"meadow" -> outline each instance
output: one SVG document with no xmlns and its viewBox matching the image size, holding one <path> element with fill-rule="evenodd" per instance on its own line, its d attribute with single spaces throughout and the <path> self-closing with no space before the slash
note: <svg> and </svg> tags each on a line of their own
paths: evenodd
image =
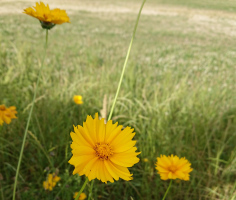
<svg viewBox="0 0 236 200">
<path fill-rule="evenodd" d="M 168 186 L 168 181 L 161 180 L 155 168 L 156 156 L 173 154 L 190 160 L 193 170 L 190 174 L 190 181 L 174 181 L 166 199 L 171 200 L 236 200 L 236 97 L 235 92 L 236 72 L 236 3 L 230 0 L 220 1 L 209 0 L 205 1 L 189 0 L 147 0 L 142 13 L 112 120 L 124 126 L 129 126 L 135 128 L 138 151 L 143 152 L 138 156 L 141 161 L 129 169 L 133 174 L 133 181 L 121 180 L 105 184 L 98 180 L 94 182 L 92 199 L 146 200 L 162 198 Z M 82 2 L 72 1 L 54 1 L 45 2 L 66 10 L 71 20 L 70 24 L 58 25 L 49 31 L 48 48 L 44 67 L 42 72 L 19 175 L 16 199 L 21 200 L 33 199 L 38 200 L 46 199 L 55 200 L 73 199 L 73 194 L 79 190 L 85 178 L 72 174 L 74 167 L 67 162 L 72 156 L 70 145 L 71 141 L 70 132 L 73 131 L 73 125 L 82 125 L 88 115 L 94 116 L 96 112 L 107 118 L 113 101 L 138 11 L 142 1 L 108 0 L 99 1 L 91 0 Z M 11 124 L 0 126 L 0 199 L 5 200 L 12 199 L 12 193 L 19 154 L 39 70 L 41 64 L 45 33 L 36 19 L 21 13 L 24 8 L 34 5 L 34 1 L 0 1 L 0 60 L 0 104 L 17 107 L 17 117 Z M 52 191 L 44 191 L 43 184 L 49 172 L 57 172 L 61 179 Z M 82 95 L 84 103 L 77 106 L 73 101 L 73 95 Z M 89 186 L 84 191 L 88 194 Z"/>
</svg>

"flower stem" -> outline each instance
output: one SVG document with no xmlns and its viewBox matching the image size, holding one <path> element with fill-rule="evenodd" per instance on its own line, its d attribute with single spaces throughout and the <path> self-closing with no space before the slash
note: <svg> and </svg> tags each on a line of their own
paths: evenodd
<svg viewBox="0 0 236 200">
<path fill-rule="evenodd" d="M 168 189 L 166 191 L 164 196 L 162 200 L 166 200 L 165 199 L 170 188 L 172 183 L 172 179 L 169 184 Z"/>
<path fill-rule="evenodd" d="M 89 191 L 89 195 L 88 200 L 90 200 L 92 196 L 92 192 L 94 181 L 93 179 L 91 182 L 91 185 Z"/>
<path fill-rule="evenodd" d="M 36 95 L 40 77 L 41 76 L 41 72 L 43 67 L 46 54 L 47 45 L 48 41 L 48 30 L 46 30 L 46 39 L 44 49 L 44 55 L 43 57 L 41 66 L 38 73 L 37 81 L 35 89 L 33 98 L 31 107 L 28 118 L 27 123 L 25 130 L 23 139 L 20 153 L 17 168 L 15 178 L 13 193 L 13 200 L 15 200 L 16 190 L 17 185 L 17 181 L 19 174 L 20 167 L 24 150 L 24 148 L 27 136 L 29 126 L 32 114 L 33 109 L 34 107 Z"/>
<path fill-rule="evenodd" d="M 117 99 L 120 89 L 124 74 L 127 63 L 130 53 L 132 45 L 135 35 L 139 20 L 141 13 L 141 12 L 146 1 L 147 0 L 143 0 L 143 1 L 138 14 L 134 28 L 132 37 L 130 43 L 126 56 L 125 62 L 124 63 L 123 68 L 120 79 L 116 93 L 115 98 L 113 102 L 112 107 L 108 118 L 108 122 L 111 119 L 113 112 Z"/>
<path fill-rule="evenodd" d="M 77 200 L 83 191 L 88 181 L 88 177 L 87 177 L 84 183 L 76 197 L 75 200 Z"/>
</svg>

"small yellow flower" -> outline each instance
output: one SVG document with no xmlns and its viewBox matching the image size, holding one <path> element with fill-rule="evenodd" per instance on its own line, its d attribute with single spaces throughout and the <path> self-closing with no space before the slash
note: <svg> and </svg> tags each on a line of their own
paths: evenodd
<svg viewBox="0 0 236 200">
<path fill-rule="evenodd" d="M 179 179 L 187 181 L 189 180 L 189 174 L 193 169 L 189 166 L 191 166 L 191 163 L 187 160 L 185 158 L 181 158 L 172 155 L 170 156 L 161 155 L 160 157 L 157 157 L 156 169 L 158 170 L 158 174 L 160 174 L 162 180 L 175 179 Z"/>
<path fill-rule="evenodd" d="M 49 190 L 52 191 L 56 184 L 60 179 L 60 177 L 59 177 L 54 173 L 52 174 L 48 174 L 47 180 L 43 182 L 43 186 L 45 190 Z"/>
<path fill-rule="evenodd" d="M 71 132 L 71 136 L 73 141 L 71 145 L 73 157 L 69 161 L 75 168 L 72 174 L 86 175 L 90 181 L 96 178 L 103 182 L 107 183 L 107 181 L 114 182 L 114 179 L 117 180 L 121 178 L 127 181 L 132 180 L 132 175 L 129 171 L 128 168 L 139 162 L 139 158 L 136 157 L 141 152 L 136 152 L 137 148 L 133 145 L 137 142 L 132 140 L 135 134 L 131 128 L 127 127 L 122 130 L 123 126 L 117 126 L 119 123 L 113 124 L 111 119 L 105 125 L 103 117 L 100 121 L 96 112 L 94 120 L 91 116 L 87 116 L 86 122 L 83 123 L 83 127 L 79 125 L 76 127 L 74 127 L 74 132 Z"/>
<path fill-rule="evenodd" d="M 81 95 L 75 95 L 73 98 L 75 103 L 78 104 L 83 104 L 82 97 Z"/>
<path fill-rule="evenodd" d="M 4 105 L 0 105 L 0 125 L 3 125 L 4 121 L 6 124 L 10 124 L 12 119 L 16 119 L 17 117 L 14 115 L 17 114 L 16 107 L 14 106 L 12 106 L 8 108 Z"/>
<path fill-rule="evenodd" d="M 87 195 L 85 193 L 81 193 L 78 199 L 78 200 L 82 200 L 86 199 Z M 75 199 L 79 192 L 75 192 L 73 198 Z"/>
<path fill-rule="evenodd" d="M 67 15 L 65 10 L 61 10 L 57 8 L 52 10 L 50 10 L 49 5 L 45 6 L 46 5 L 42 2 L 38 3 L 36 3 L 36 6 L 32 8 L 31 7 L 24 9 L 24 13 L 36 18 L 39 19 L 40 22 L 43 28 L 47 29 L 51 29 L 53 27 L 57 24 L 61 24 L 66 22 L 70 23 L 70 20 L 68 16 Z"/>
<path fill-rule="evenodd" d="M 145 159 L 144 157 L 143 162 L 149 162 L 149 161 L 146 157 Z"/>
</svg>

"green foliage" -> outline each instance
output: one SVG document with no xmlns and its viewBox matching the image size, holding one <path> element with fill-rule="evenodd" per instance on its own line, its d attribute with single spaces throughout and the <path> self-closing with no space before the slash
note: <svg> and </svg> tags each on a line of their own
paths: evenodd
<svg viewBox="0 0 236 200">
<path fill-rule="evenodd" d="M 225 1 L 219 0 L 206 0 L 202 1 L 196 0 L 149 0 L 152 2 L 158 2 L 159 4 L 179 6 L 183 6 L 192 8 L 205 9 L 223 10 L 231 12 L 236 12 L 236 5 L 234 1 L 230 0 L 223 0 Z"/>
<path fill-rule="evenodd" d="M 210 22 L 190 20 L 188 14 L 176 15 L 160 15 L 142 14 L 117 103 L 112 118 L 125 126 L 134 127 L 141 161 L 130 169 L 134 178 L 130 183 L 120 180 L 112 184 L 104 184 L 96 180 L 94 184 L 93 199 L 162 199 L 169 182 L 160 180 L 155 168 L 156 157 L 162 154 L 175 154 L 181 157 L 186 157 L 192 164 L 193 172 L 191 172 L 189 182 L 174 182 L 166 199 L 172 200 L 205 199 L 222 199 L 232 200 L 236 198 L 235 185 L 236 151 L 235 142 L 236 138 L 235 73 L 236 56 L 235 58 L 236 35 L 229 31 L 233 28 L 230 23 L 225 23 L 228 15 Z M 49 48 L 39 86 L 32 118 L 30 125 L 18 182 L 17 199 L 72 199 L 73 194 L 79 190 L 84 181 L 84 177 L 72 176 L 73 167 L 67 163 L 71 155 L 69 132 L 73 130 L 73 125 L 81 125 L 88 115 L 93 115 L 102 109 L 104 95 L 107 95 L 107 107 L 109 112 L 115 93 L 137 13 L 114 13 L 74 12 L 71 16 L 71 24 L 64 24 L 49 31 Z M 0 166 L 2 178 L 0 176 L 0 195 L 3 200 L 11 199 L 15 173 L 24 132 L 42 56 L 45 33 L 37 20 L 23 15 L 1 15 L 0 26 L 0 104 L 17 107 L 18 119 L 13 120 L 11 124 L 0 127 Z M 52 192 L 45 192 L 42 185 L 48 174 L 59 170 L 61 180 Z M 74 104 L 73 99 L 74 94 L 82 95 L 84 104 L 80 106 Z M 158 9 L 158 4 L 152 1 L 146 6 L 155 5 Z M 181 3 L 186 6 L 200 8 L 192 2 L 191 6 Z M 174 7 L 178 2 L 168 1 Z M 143 162 L 143 158 L 148 158 L 149 162 Z M 88 194 L 88 186 L 84 192 Z M 139 5 L 139 2 L 129 4 Z"/>
</svg>

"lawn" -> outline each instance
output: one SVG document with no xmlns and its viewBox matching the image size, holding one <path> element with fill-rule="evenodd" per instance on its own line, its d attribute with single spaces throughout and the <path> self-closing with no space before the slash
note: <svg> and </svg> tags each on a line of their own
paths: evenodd
<svg viewBox="0 0 236 200">
<path fill-rule="evenodd" d="M 129 126 L 135 129 L 138 151 L 142 152 L 139 156 L 140 162 L 129 168 L 134 177 L 132 181 L 121 180 L 105 184 L 95 179 L 92 199 L 130 199 L 162 199 L 170 181 L 162 181 L 155 168 L 157 156 L 174 154 L 189 160 L 194 170 L 190 173 L 190 181 L 174 180 L 166 200 L 236 200 L 236 118 L 235 72 L 236 54 L 236 3 L 231 0 L 220 1 L 174 0 L 151 0 L 146 2 L 139 24 L 112 119 L 125 127 Z M 74 192 L 78 191 L 85 180 L 85 176 L 72 175 L 73 167 L 68 162 L 72 155 L 70 146 L 71 142 L 70 133 L 73 129 L 73 125 L 82 125 L 88 115 L 94 116 L 96 112 L 107 119 L 115 94 L 138 11 L 142 1 L 109 0 L 99 1 L 91 0 L 82 2 L 72 1 L 64 2 L 53 0 L 50 5 L 66 10 L 72 23 L 59 25 L 49 31 L 49 43 L 45 63 L 42 72 L 19 175 L 16 199 L 21 200 L 33 199 L 38 200 L 46 199 L 55 200 L 73 199 Z M 21 13 L 23 9 L 34 5 L 34 1 L 2 1 L 0 5 L 0 57 L 0 103 L 9 106 L 16 106 L 18 118 L 0 127 L 0 197 L 4 200 L 12 199 L 14 179 L 23 137 L 41 63 L 45 38 L 45 32 L 36 19 Z M 61 179 L 52 191 L 45 191 L 43 185 L 48 173 L 56 172 Z M 75 94 L 82 95 L 84 104 L 78 106 L 72 101 Z M 88 195 L 90 187 L 86 187 L 84 192 Z M 144 162 L 145 157 L 148 161 Z"/>
</svg>

